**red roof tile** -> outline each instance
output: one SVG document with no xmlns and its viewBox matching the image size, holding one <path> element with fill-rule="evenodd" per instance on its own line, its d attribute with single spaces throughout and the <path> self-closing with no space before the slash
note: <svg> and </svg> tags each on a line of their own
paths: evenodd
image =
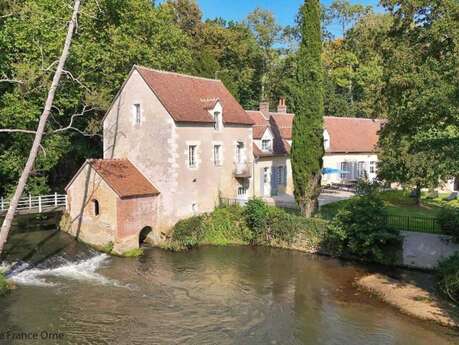
<svg viewBox="0 0 459 345">
<path fill-rule="evenodd" d="M 252 125 L 252 121 L 238 102 L 231 94 L 220 80 L 209 79 L 169 72 L 155 70 L 138 66 L 134 66 L 148 85 L 156 95 L 176 122 L 195 122 L 214 123 L 213 117 L 208 112 L 210 104 L 215 100 L 219 100 L 223 107 L 223 123 Z"/>
<path fill-rule="evenodd" d="M 271 113 L 271 119 L 273 120 L 274 124 L 277 128 L 281 137 L 286 140 L 291 140 L 292 138 L 292 128 L 294 115 L 292 114 L 286 113 L 282 114 L 276 113 Z"/>
<path fill-rule="evenodd" d="M 374 152 L 378 141 L 378 133 L 384 120 L 377 120 L 360 118 L 338 117 L 324 117 L 324 126 L 329 134 L 330 136 L 330 148 L 326 151 L 330 153 L 359 152 Z"/>
<path fill-rule="evenodd" d="M 261 139 L 266 130 L 269 126 L 270 125 L 268 120 L 264 117 L 263 113 L 259 111 L 246 111 L 246 112 L 253 122 L 254 123 L 253 128 L 253 138 L 256 139 Z"/>
<path fill-rule="evenodd" d="M 375 119 L 340 117 L 324 116 L 324 126 L 327 130 L 330 136 L 330 146 L 327 150 L 328 153 L 361 152 L 374 152 L 378 139 L 378 133 L 384 120 Z M 293 114 L 287 114 L 271 113 L 271 117 L 275 126 L 276 126 L 281 137 L 285 140 L 291 140 L 292 136 Z"/>
<path fill-rule="evenodd" d="M 88 160 L 88 162 L 112 189 L 122 198 L 138 196 L 150 196 L 159 194 L 159 192 L 129 160 L 125 159 L 98 159 L 96 160 Z"/>
</svg>

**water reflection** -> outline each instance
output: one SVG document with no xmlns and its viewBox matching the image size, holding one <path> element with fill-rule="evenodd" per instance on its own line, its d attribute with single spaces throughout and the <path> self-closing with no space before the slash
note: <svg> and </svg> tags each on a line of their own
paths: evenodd
<svg viewBox="0 0 459 345">
<path fill-rule="evenodd" d="M 339 345 L 396 344 L 453 344 L 458 342 L 457 334 L 452 331 L 400 315 L 397 311 L 358 292 L 352 285 L 355 278 L 364 273 L 364 269 L 351 264 L 298 252 L 263 248 L 233 247 L 206 247 L 186 253 L 172 253 L 157 249 L 148 249 L 143 257 L 136 259 L 111 258 L 102 262 L 95 272 L 106 280 L 120 284 L 107 284 L 95 279 L 85 279 L 85 272 L 59 274 L 62 265 L 59 258 L 77 256 L 74 261 L 96 261 L 98 254 L 73 241 L 63 234 L 57 234 L 47 249 L 41 250 L 28 258 L 33 263 L 37 255 L 43 257 L 34 269 L 53 269 L 53 275 L 42 277 L 55 286 L 44 287 L 25 281 L 8 297 L 0 300 L 0 330 L 59 330 L 65 334 L 63 344 L 335 344 Z M 90 269 L 84 265 L 74 264 L 71 269 L 82 271 Z M 32 242 L 39 240 L 39 235 L 35 234 Z M 55 248 L 64 248 L 56 254 Z M 14 345 L 22 342 L 7 342 Z M 42 256 L 45 252 L 54 254 Z"/>
</svg>

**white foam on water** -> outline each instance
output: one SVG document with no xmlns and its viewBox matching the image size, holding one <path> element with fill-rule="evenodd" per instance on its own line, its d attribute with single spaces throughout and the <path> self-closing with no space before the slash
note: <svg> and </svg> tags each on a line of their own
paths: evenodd
<svg viewBox="0 0 459 345">
<path fill-rule="evenodd" d="M 27 263 L 21 265 L 8 274 L 8 278 L 17 284 L 41 286 L 54 286 L 58 284 L 49 281 L 45 278 L 56 277 L 89 282 L 100 285 L 108 285 L 122 287 L 118 282 L 111 280 L 96 272 L 103 264 L 109 260 L 109 256 L 105 254 L 101 254 L 85 260 L 77 262 L 72 262 L 65 260 L 63 264 L 54 268 L 29 268 Z"/>
</svg>

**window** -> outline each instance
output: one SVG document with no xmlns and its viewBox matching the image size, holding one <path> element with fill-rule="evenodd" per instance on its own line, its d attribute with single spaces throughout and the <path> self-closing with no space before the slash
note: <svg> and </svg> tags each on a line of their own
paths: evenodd
<svg viewBox="0 0 459 345">
<path fill-rule="evenodd" d="M 100 213 L 100 208 L 98 200 L 94 200 L 92 201 L 93 205 L 93 211 L 95 216 L 98 216 Z"/>
<path fill-rule="evenodd" d="M 213 155 L 214 157 L 214 164 L 215 166 L 219 166 L 222 165 L 221 158 L 221 145 L 214 145 Z"/>
<path fill-rule="evenodd" d="M 264 140 L 262 140 L 262 150 L 265 151 L 271 151 L 272 149 L 272 141 L 268 139 Z"/>
<path fill-rule="evenodd" d="M 341 179 L 347 180 L 345 179 L 350 179 L 351 171 L 351 163 L 349 162 L 341 162 L 340 171 L 341 169 L 340 175 Z"/>
<path fill-rule="evenodd" d="M 370 172 L 372 174 L 376 173 L 376 161 L 370 161 L 369 173 Z"/>
<path fill-rule="evenodd" d="M 189 148 L 189 152 L 188 161 L 189 167 L 196 167 L 196 150 L 197 146 L 195 145 L 190 145 Z"/>
<path fill-rule="evenodd" d="M 221 126 L 221 113 L 217 111 L 215 112 L 214 113 L 214 122 L 215 120 L 214 126 L 215 130 L 220 130 Z"/>
<path fill-rule="evenodd" d="M 265 184 L 269 182 L 269 168 L 265 167 L 263 171 L 264 172 L 263 175 L 263 181 Z"/>
<path fill-rule="evenodd" d="M 357 178 L 366 178 L 366 165 L 364 161 L 359 161 L 357 165 Z"/>
<path fill-rule="evenodd" d="M 140 125 L 141 123 L 141 111 L 140 104 L 134 104 L 135 118 L 135 123 L 136 125 Z"/>
<path fill-rule="evenodd" d="M 244 148 L 244 144 L 243 142 L 239 142 L 237 143 L 236 152 L 236 159 L 237 163 L 242 163 L 242 152 Z"/>
</svg>

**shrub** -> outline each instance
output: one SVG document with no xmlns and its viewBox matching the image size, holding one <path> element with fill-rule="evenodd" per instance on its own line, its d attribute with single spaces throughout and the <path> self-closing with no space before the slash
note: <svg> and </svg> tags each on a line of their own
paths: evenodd
<svg viewBox="0 0 459 345">
<path fill-rule="evenodd" d="M 347 254 L 379 262 L 386 262 L 395 260 L 395 255 L 389 255 L 389 250 L 400 243 L 398 231 L 389 228 L 386 224 L 386 212 L 384 208 L 384 203 L 377 193 L 369 193 L 369 194 L 352 198 L 338 213 L 335 218 L 328 227 L 327 238 L 327 244 L 330 250 L 340 255 Z"/>
<path fill-rule="evenodd" d="M 440 210 L 437 216 L 438 224 L 439 222 L 440 227 L 444 233 L 452 236 L 455 241 L 459 241 L 459 210 L 451 207 L 445 207 Z"/>
<path fill-rule="evenodd" d="M 437 273 L 439 280 L 439 284 L 440 290 L 452 300 L 456 303 L 459 303 L 459 253 L 455 253 L 454 255 L 440 262 L 437 268 Z"/>
<path fill-rule="evenodd" d="M 252 233 L 251 242 L 254 243 L 261 241 L 264 236 L 268 223 L 268 219 L 269 209 L 268 205 L 260 199 L 253 199 L 248 201 L 244 212 L 245 220 Z"/>
<path fill-rule="evenodd" d="M 241 244 L 250 242 L 252 234 L 245 221 L 244 216 L 244 209 L 238 205 L 231 206 L 225 206 L 217 208 L 209 215 L 205 222 L 205 233 L 201 242 L 218 245 L 223 245 L 231 243 L 237 243 Z"/>
<path fill-rule="evenodd" d="M 179 221 L 174 227 L 172 234 L 171 240 L 180 248 L 180 247 L 189 249 L 199 244 L 203 237 L 205 233 L 205 221 L 206 215 L 202 215 L 200 216 L 196 216 L 186 219 Z"/>
</svg>

